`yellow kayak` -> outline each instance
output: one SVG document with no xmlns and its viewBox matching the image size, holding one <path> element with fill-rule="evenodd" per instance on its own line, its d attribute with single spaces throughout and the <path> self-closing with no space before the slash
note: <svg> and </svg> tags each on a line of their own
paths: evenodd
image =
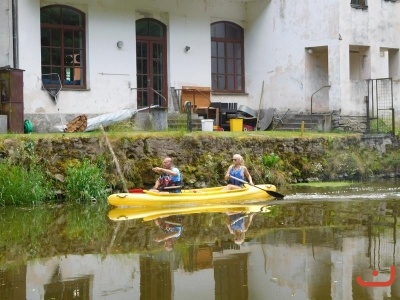
<svg viewBox="0 0 400 300">
<path fill-rule="evenodd" d="M 160 193 L 147 190 L 143 190 L 143 193 L 123 193 L 113 194 L 108 197 L 108 204 L 114 206 L 154 206 L 186 204 L 221 204 L 229 202 L 248 200 L 270 200 L 275 199 L 274 195 L 277 194 L 275 186 L 270 184 L 252 185 L 245 184 L 244 188 L 233 190 L 224 190 L 224 187 L 219 187 L 195 189 L 183 189 L 181 193 Z"/>
<path fill-rule="evenodd" d="M 200 213 L 221 213 L 232 212 L 241 213 L 239 212 L 248 213 L 268 212 L 270 206 L 268 206 L 264 203 L 259 203 L 257 204 L 236 204 L 206 205 L 186 207 L 167 207 L 163 206 L 158 208 L 152 207 L 124 208 L 114 208 L 109 211 L 108 216 L 112 221 L 122 221 L 136 219 L 143 219 L 144 222 L 175 215 L 182 215 Z"/>
</svg>

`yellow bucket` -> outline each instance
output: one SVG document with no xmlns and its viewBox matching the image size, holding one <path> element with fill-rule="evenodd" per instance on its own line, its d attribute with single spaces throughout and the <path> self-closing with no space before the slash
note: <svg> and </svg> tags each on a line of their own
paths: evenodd
<svg viewBox="0 0 400 300">
<path fill-rule="evenodd" d="M 230 131 L 243 131 L 243 119 L 230 119 Z"/>
</svg>

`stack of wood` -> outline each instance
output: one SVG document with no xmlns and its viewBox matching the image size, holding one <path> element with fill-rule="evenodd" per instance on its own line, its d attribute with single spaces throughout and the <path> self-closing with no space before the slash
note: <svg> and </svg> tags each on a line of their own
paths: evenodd
<svg viewBox="0 0 400 300">
<path fill-rule="evenodd" d="M 69 133 L 78 132 L 84 132 L 87 127 L 87 116 L 85 115 L 81 115 L 76 117 L 68 123 L 64 131 L 65 132 Z"/>
</svg>

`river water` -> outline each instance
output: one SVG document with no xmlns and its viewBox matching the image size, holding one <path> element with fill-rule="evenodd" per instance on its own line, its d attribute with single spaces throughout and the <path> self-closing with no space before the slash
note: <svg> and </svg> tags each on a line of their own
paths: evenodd
<svg viewBox="0 0 400 300">
<path fill-rule="evenodd" d="M 143 210 L 110 209 L 104 200 L 94 204 L 58 205 L 30 208 L 7 207 L 0 210 L 0 299 L 192 299 L 338 299 L 400 299 L 400 276 L 395 276 L 396 270 L 400 274 L 400 243 L 398 244 L 399 227 L 397 219 L 400 214 L 400 184 L 395 181 L 381 181 L 334 188 L 299 188 L 288 191 L 284 200 L 256 203 L 202 208 Z"/>
</svg>

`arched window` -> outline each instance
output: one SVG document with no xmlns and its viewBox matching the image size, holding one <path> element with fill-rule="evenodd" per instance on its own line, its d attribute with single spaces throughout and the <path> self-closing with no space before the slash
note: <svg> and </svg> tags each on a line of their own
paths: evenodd
<svg viewBox="0 0 400 300">
<path fill-rule="evenodd" d="M 71 7 L 59 5 L 52 5 L 41 8 L 41 59 L 42 81 L 45 86 L 51 86 L 57 84 L 56 79 L 60 78 L 62 87 L 70 89 L 82 88 L 86 87 L 86 79 L 85 56 L 86 49 L 85 44 L 85 16 L 83 12 Z M 51 76 L 57 74 L 59 76 Z"/>
<path fill-rule="evenodd" d="M 212 77 L 212 90 L 215 91 L 235 93 L 243 93 L 245 90 L 244 81 L 245 83 L 244 68 L 244 33 L 242 28 L 235 24 L 228 22 L 216 22 L 211 25 L 211 55 Z"/>
</svg>

